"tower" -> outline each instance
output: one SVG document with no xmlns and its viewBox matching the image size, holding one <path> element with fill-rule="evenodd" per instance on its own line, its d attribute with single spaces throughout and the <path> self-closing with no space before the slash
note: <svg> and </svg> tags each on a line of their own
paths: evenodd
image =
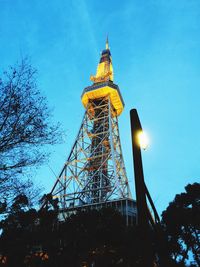
<svg viewBox="0 0 200 267">
<path fill-rule="evenodd" d="M 132 222 L 136 212 L 136 207 L 135 203 L 132 199 L 123 159 L 118 126 L 118 116 L 123 112 L 124 104 L 119 88 L 114 82 L 112 60 L 108 40 L 106 42 L 106 49 L 102 51 L 100 61 L 97 67 L 96 75 L 90 77 L 93 84 L 85 88 L 81 96 L 82 103 L 85 108 L 85 112 L 77 137 L 66 161 L 51 191 L 52 198 L 58 198 L 59 207 L 61 214 L 65 217 L 80 209 L 105 207 L 109 206 L 117 208 L 126 218 L 127 224 Z"/>
</svg>

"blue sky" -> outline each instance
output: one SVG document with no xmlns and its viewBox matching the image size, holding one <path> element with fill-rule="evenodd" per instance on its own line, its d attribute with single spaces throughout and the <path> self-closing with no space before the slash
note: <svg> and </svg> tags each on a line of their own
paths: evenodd
<svg viewBox="0 0 200 267">
<path fill-rule="evenodd" d="M 83 88 L 91 84 L 89 78 L 91 74 L 95 74 L 101 51 L 104 47 L 107 34 L 109 38 L 114 69 L 114 80 L 119 86 L 125 102 L 125 110 L 119 119 L 121 142 L 130 185 L 134 192 L 134 188 L 129 115 L 130 108 L 137 108 L 144 129 L 148 132 L 150 140 L 149 149 L 143 153 L 144 172 L 147 185 L 157 208 L 160 213 L 174 197 L 176 193 L 182 192 L 186 184 L 199 181 L 200 173 L 200 125 L 199 121 L 200 107 L 199 103 L 200 95 L 200 77 L 199 73 L 200 65 L 200 0 L 138 0 L 114 1 L 78 0 L 74 1 L 64 0 L 0 0 L 0 70 L 6 69 L 10 65 L 27 55 L 31 58 L 32 63 L 38 70 L 38 86 L 46 96 L 50 106 L 54 108 L 54 121 L 60 121 L 65 132 L 65 143 L 51 148 L 52 154 L 48 164 L 54 171 L 58 175 L 75 139 L 84 111 L 80 99 Z M 55 178 L 48 165 L 44 165 L 37 172 L 35 180 L 40 181 L 45 187 L 48 192 L 53 185 Z"/>
</svg>

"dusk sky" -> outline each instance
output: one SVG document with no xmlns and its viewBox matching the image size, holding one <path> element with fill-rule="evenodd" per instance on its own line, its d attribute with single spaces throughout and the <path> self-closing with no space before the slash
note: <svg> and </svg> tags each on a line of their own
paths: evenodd
<svg viewBox="0 0 200 267">
<path fill-rule="evenodd" d="M 53 108 L 53 121 L 59 121 L 64 131 L 64 143 L 51 148 L 52 153 L 48 164 L 42 166 L 35 174 L 34 180 L 41 183 L 45 188 L 46 192 L 50 191 L 56 179 L 51 169 L 58 175 L 70 151 L 77 134 L 84 112 L 80 97 L 84 87 L 91 85 L 89 78 L 91 74 L 95 74 L 101 51 L 105 46 L 105 41 L 108 33 L 114 69 L 114 82 L 119 85 L 125 104 L 125 110 L 119 118 L 120 134 L 124 158 L 130 186 L 135 199 L 129 112 L 132 108 L 137 108 L 143 128 L 149 134 L 150 144 L 148 150 L 143 152 L 143 160 L 145 180 L 159 213 L 163 211 L 176 194 L 184 191 L 184 187 L 189 183 L 199 182 L 200 172 L 200 70 L 200 0 L 113 0 L 109 1 L 83 0 L 0 0 L 0 72 L 19 61 L 22 57 L 29 56 L 33 65 L 38 71 L 38 87 L 47 98 L 49 106 Z"/>
</svg>

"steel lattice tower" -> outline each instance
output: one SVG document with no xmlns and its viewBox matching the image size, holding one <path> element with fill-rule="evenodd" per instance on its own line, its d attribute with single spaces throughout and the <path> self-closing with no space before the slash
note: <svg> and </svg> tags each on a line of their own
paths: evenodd
<svg viewBox="0 0 200 267">
<path fill-rule="evenodd" d="M 60 210 L 64 216 L 81 208 L 89 207 L 94 208 L 105 206 L 113 206 L 120 210 L 121 213 L 127 216 L 127 224 L 128 222 L 128 216 L 135 216 L 136 208 L 135 202 L 132 200 L 122 154 L 118 124 L 118 117 L 124 109 L 124 103 L 120 91 L 117 85 L 113 83 L 113 72 L 111 55 L 107 39 L 106 44 L 106 49 L 102 51 L 101 57 L 97 69 L 96 76 L 89 77 L 93 81 L 93 85 L 85 88 L 81 97 L 83 105 L 86 109 L 77 137 L 66 162 L 52 189 L 51 194 L 53 198 L 58 198 Z"/>
</svg>

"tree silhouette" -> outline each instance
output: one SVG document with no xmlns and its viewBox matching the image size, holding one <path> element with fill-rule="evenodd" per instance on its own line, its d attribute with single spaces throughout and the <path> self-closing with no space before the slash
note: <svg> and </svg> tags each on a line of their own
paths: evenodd
<svg viewBox="0 0 200 267">
<path fill-rule="evenodd" d="M 82 266 L 109 267 L 141 267 L 140 243 L 142 242 L 137 226 L 126 226 L 124 217 L 115 209 L 107 208 L 96 210 L 82 210 L 72 214 L 64 221 L 60 220 L 57 200 L 52 198 L 49 193 L 43 197 L 42 202 L 48 200 L 48 205 L 38 211 L 30 208 L 28 198 L 24 195 L 20 195 L 15 198 L 13 203 L 10 207 L 8 216 L 0 223 L 1 230 L 0 243 L 0 255 L 6 259 L 6 264 L 1 265 L 7 267 L 23 266 L 26 267 L 62 267 L 69 266 L 78 267 Z M 185 267 L 188 257 L 192 252 L 193 258 L 190 266 L 193 267 L 199 266 L 199 233 L 200 185 L 196 183 L 195 184 L 186 186 L 186 192 L 175 196 L 174 200 L 163 214 L 162 224 L 167 238 L 167 243 L 162 238 L 162 246 L 169 251 L 173 260 L 162 266 L 173 267 L 177 266 L 181 267 Z M 152 246 L 154 246 L 154 240 L 152 240 Z"/>
<path fill-rule="evenodd" d="M 137 260 L 137 244 L 138 240 L 136 231 L 131 228 L 126 228 L 124 218 L 116 211 L 109 208 L 98 210 L 93 210 L 81 211 L 76 214 L 72 214 L 66 221 L 58 221 L 58 214 L 57 209 L 43 209 L 38 212 L 32 209 L 28 209 L 28 204 L 26 196 L 20 195 L 15 200 L 11 208 L 10 213 L 6 219 L 1 222 L 1 227 L 3 231 L 0 240 L 0 254 L 6 256 L 7 260 L 7 266 L 11 267 L 18 266 L 56 266 L 60 267 L 69 266 L 83 266 L 83 265 L 99 267 L 100 266 L 138 266 L 133 264 Z"/>
<path fill-rule="evenodd" d="M 120 256 L 122 256 L 120 249 L 123 243 L 123 234 L 125 231 L 125 225 L 122 216 L 116 211 L 112 209 L 103 209 L 98 211 L 96 210 L 91 210 L 80 212 L 75 215 L 73 215 L 63 224 L 65 236 L 63 241 L 65 242 L 65 251 L 70 250 L 69 257 L 69 261 L 76 260 L 76 263 L 80 265 L 81 262 L 89 262 L 90 264 L 95 261 L 95 266 L 112 266 L 112 261 L 120 260 Z"/>
<path fill-rule="evenodd" d="M 13 203 L 10 208 L 8 217 L 4 220 L 1 221 L 0 226 L 3 231 L 1 235 L 0 244 L 0 248 L 1 254 L 6 255 L 7 261 L 8 266 L 12 267 L 17 266 L 24 266 L 24 260 L 25 256 L 29 253 L 29 248 L 32 244 L 32 240 L 31 235 L 32 231 L 34 228 L 34 221 L 37 216 L 37 212 L 33 209 L 29 209 L 28 198 L 24 195 L 20 195 L 15 198 Z"/>
<path fill-rule="evenodd" d="M 18 190 L 17 194 L 15 196 L 20 193 L 19 190 L 23 183 L 17 182 L 23 180 L 17 180 L 19 176 L 21 177 L 28 169 L 28 167 L 39 165 L 43 162 L 47 155 L 42 148 L 44 145 L 57 143 L 59 136 L 58 125 L 51 123 L 51 113 L 47 106 L 46 99 L 41 94 L 37 88 L 36 81 L 36 71 L 29 63 L 27 59 L 25 59 L 5 72 L 0 80 L 0 194 L 7 198 Z"/>
<path fill-rule="evenodd" d="M 170 252 L 173 259 L 177 262 L 183 265 L 185 264 L 187 260 L 192 262 L 193 266 L 200 266 L 200 203 L 200 183 L 195 183 L 193 184 L 188 184 L 185 188 L 186 192 L 176 195 L 174 201 L 170 203 L 167 209 L 163 212 L 162 216 L 162 220 L 168 240 L 168 248 Z"/>
</svg>

